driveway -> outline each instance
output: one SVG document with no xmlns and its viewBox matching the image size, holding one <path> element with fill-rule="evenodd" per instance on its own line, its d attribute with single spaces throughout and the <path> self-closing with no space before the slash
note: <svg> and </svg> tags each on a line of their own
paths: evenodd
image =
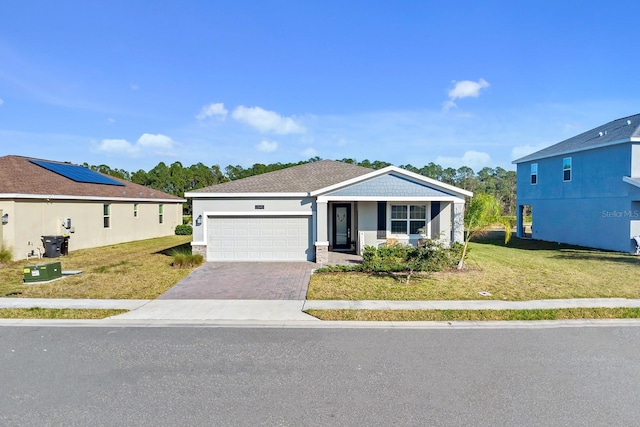
<svg viewBox="0 0 640 427">
<path fill-rule="evenodd" d="M 256 262 L 250 263 L 236 262 L 232 263 L 218 262 L 204 264 L 162 295 L 157 299 L 214 299 L 277 300 L 305 300 L 312 270 L 318 266 L 314 263 L 308 262 Z"/>
</svg>

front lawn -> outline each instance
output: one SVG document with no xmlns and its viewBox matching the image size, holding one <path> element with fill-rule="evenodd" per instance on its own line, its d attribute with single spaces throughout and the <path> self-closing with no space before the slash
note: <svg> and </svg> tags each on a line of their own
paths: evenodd
<svg viewBox="0 0 640 427">
<path fill-rule="evenodd" d="M 414 275 L 407 286 L 403 277 L 389 274 L 370 275 L 365 273 L 317 273 L 312 276 L 307 298 L 311 300 L 466 300 L 489 299 L 514 300 L 583 298 L 640 298 L 640 288 L 636 279 L 640 269 L 640 257 L 630 255 L 546 242 L 513 238 L 508 245 L 504 245 L 502 235 L 494 233 L 472 243 L 465 270 Z M 482 291 L 489 292 L 491 296 L 484 297 L 478 294 Z"/>
<path fill-rule="evenodd" d="M 640 308 L 568 308 L 562 309 L 510 310 L 314 310 L 307 310 L 306 313 L 321 320 L 360 321 L 453 321 L 522 321 L 547 320 L 596 319 L 635 319 L 640 318 Z"/>
<path fill-rule="evenodd" d="M 36 259 L 18 261 L 0 269 L 0 297 L 10 296 L 36 298 L 78 298 L 101 299 L 153 299 L 166 291 L 191 272 L 194 268 L 178 269 L 171 266 L 173 259 L 170 255 L 171 249 L 191 242 L 191 236 L 168 236 L 164 237 L 75 251 L 64 257 Z M 62 270 L 83 270 L 82 274 L 71 276 L 45 284 L 23 284 L 23 267 L 27 265 L 54 262 L 61 261 Z"/>
</svg>

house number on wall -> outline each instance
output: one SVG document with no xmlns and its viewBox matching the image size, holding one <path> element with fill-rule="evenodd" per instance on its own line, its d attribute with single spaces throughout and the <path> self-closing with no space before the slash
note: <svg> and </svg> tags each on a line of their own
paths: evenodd
<svg viewBox="0 0 640 427">
<path fill-rule="evenodd" d="M 264 209 L 264 205 L 255 205 L 255 209 L 258 210 L 262 210 Z"/>
</svg>

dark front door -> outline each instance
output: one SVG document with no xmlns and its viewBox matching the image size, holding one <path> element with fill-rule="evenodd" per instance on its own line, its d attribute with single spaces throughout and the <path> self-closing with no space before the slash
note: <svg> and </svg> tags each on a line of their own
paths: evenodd
<svg viewBox="0 0 640 427">
<path fill-rule="evenodd" d="M 333 250 L 351 250 L 351 204 L 333 204 Z"/>
</svg>

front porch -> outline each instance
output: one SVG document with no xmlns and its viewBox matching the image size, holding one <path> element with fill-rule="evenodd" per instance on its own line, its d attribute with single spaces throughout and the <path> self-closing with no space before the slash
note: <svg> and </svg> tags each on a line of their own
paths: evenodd
<svg viewBox="0 0 640 427">
<path fill-rule="evenodd" d="M 316 263 L 333 263 L 334 259 L 339 263 L 351 254 L 360 256 L 366 246 L 379 246 L 393 244 L 402 244 L 417 245 L 426 238 L 436 240 L 447 246 L 454 242 L 463 242 L 463 225 L 464 205 L 462 201 L 449 199 L 435 200 L 331 200 L 324 201 L 319 199 L 316 205 Z"/>
<path fill-rule="evenodd" d="M 362 257 L 354 253 L 342 252 L 328 251 L 328 261 L 324 264 L 329 265 L 353 265 L 362 263 Z"/>
<path fill-rule="evenodd" d="M 404 170 L 390 166 L 367 175 L 324 188 L 310 194 L 316 197 L 314 212 L 316 262 L 321 263 L 329 262 L 329 252 L 352 252 L 360 255 L 366 246 L 378 246 L 393 243 L 416 245 L 423 239 L 437 240 L 445 244 L 463 241 L 465 197 L 472 197 L 471 192 Z"/>
</svg>

